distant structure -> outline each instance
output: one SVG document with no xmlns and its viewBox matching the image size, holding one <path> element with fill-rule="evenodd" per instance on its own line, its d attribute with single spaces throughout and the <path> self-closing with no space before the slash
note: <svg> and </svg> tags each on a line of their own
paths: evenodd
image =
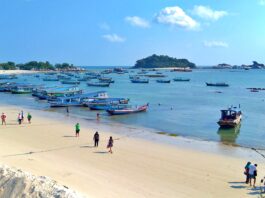
<svg viewBox="0 0 265 198">
<path fill-rule="evenodd" d="M 247 70 L 252 69 L 265 69 L 265 65 L 257 62 L 258 61 L 253 61 L 253 64 L 251 65 L 242 64 L 241 66 L 233 65 L 233 66 L 229 64 L 224 63 L 220 64 L 217 65 L 212 67 L 214 69 L 243 69 Z"/>
</svg>

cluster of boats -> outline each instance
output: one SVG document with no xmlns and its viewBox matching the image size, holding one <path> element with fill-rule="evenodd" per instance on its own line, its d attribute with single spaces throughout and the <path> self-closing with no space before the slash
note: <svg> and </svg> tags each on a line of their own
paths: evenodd
<svg viewBox="0 0 265 198">
<path fill-rule="evenodd" d="M 149 79 L 147 78 L 142 77 L 144 76 L 134 75 L 133 76 L 129 76 L 130 79 L 132 83 L 149 83 Z M 178 82 L 189 82 L 190 80 L 189 78 L 185 78 L 177 77 L 179 78 L 174 78 L 173 81 Z M 171 83 L 171 80 L 169 79 L 165 79 L 158 77 L 160 78 L 155 81 L 158 83 Z"/>
<path fill-rule="evenodd" d="M 44 77 L 41 79 L 44 81 L 51 81 L 56 82 L 54 81 L 59 81 L 62 83 L 60 84 L 73 85 L 78 85 L 82 82 L 87 82 L 87 86 L 100 87 L 109 87 L 111 83 L 114 83 L 114 80 L 110 77 L 104 77 L 103 74 L 109 74 L 110 70 L 105 70 L 100 73 L 92 72 L 88 72 L 81 75 L 79 74 L 67 73 L 63 73 L 57 74 L 52 72 L 50 73 L 46 73 Z M 35 77 L 40 77 L 39 75 Z"/>
<path fill-rule="evenodd" d="M 103 91 L 99 91 L 90 93 L 83 93 L 83 90 L 75 86 L 69 87 L 49 86 L 51 87 L 40 85 L 22 84 L 9 82 L 11 83 L 0 83 L 0 92 L 9 92 L 13 94 L 31 94 L 36 98 L 40 100 L 45 100 L 49 102 L 50 107 L 63 107 L 84 106 L 90 108 L 90 110 L 103 110 L 107 111 L 111 115 L 119 115 L 143 112 L 147 110 L 148 105 L 137 106 L 129 105 L 129 98 L 112 98 L 108 96 L 107 92 Z"/>
</svg>

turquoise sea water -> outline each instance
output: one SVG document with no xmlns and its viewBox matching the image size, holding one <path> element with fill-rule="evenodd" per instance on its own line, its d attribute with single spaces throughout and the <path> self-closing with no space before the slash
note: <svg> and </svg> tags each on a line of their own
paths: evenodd
<svg viewBox="0 0 265 198">
<path fill-rule="evenodd" d="M 264 140 L 265 136 L 265 91 L 261 91 L 257 93 L 251 92 L 245 88 L 252 87 L 265 87 L 265 70 L 221 70 L 199 69 L 189 73 L 184 73 L 163 71 L 169 80 L 175 77 L 186 77 L 192 80 L 189 82 L 172 82 L 169 84 L 164 84 L 156 83 L 156 79 L 151 78 L 149 84 L 134 84 L 130 82 L 129 77 L 132 73 L 122 75 L 116 74 L 108 74 L 116 81 L 108 88 L 88 87 L 84 81 L 79 86 L 87 92 L 106 90 L 111 97 L 123 97 L 130 98 L 131 104 L 140 105 L 149 102 L 150 108 L 146 113 L 142 113 L 122 116 L 109 116 L 102 110 L 101 115 L 102 119 L 107 122 L 115 122 L 137 126 L 151 128 L 158 132 L 162 132 L 173 133 L 182 136 L 206 140 L 217 141 L 251 147 L 265 148 Z M 241 125 L 234 130 L 220 130 L 216 123 L 220 116 L 220 109 L 226 108 L 232 105 L 238 106 L 239 103 L 244 116 Z M 42 109 L 49 110 L 49 105 L 44 101 L 39 101 L 28 95 L 14 95 L 6 93 L 0 93 L 0 102 L 16 105 L 20 105 L 36 109 Z M 21 75 L 16 81 L 37 84 L 43 84 L 50 85 L 57 84 L 63 86 L 58 82 L 44 82 L 33 75 Z M 79 115 L 83 117 L 94 119 L 97 112 L 81 107 L 71 107 L 70 112 L 75 115 Z M 207 87 L 204 82 L 226 82 L 230 84 L 230 87 Z M 51 110 L 65 113 L 65 108 Z M 220 90 L 222 93 L 215 92 Z"/>
</svg>

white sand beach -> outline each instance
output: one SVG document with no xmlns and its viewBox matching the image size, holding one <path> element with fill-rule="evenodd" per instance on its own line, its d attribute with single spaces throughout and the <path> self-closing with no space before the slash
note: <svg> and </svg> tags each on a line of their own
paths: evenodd
<svg viewBox="0 0 265 198">
<path fill-rule="evenodd" d="M 87 197 L 106 198 L 120 197 L 133 198 L 162 198 L 189 198 L 193 197 L 210 198 L 222 198 L 227 197 L 236 198 L 259 197 L 259 188 L 255 189 L 244 184 L 245 179 L 243 173 L 245 164 L 248 160 L 258 163 L 258 184 L 261 177 L 265 175 L 263 159 L 252 150 L 220 146 L 220 150 L 223 148 L 228 151 L 226 155 L 210 151 L 212 147 L 203 142 L 189 148 L 188 143 L 184 146 L 175 146 L 144 139 L 123 136 L 109 131 L 99 131 L 100 140 L 98 149 L 93 147 L 93 135 L 95 130 L 84 124 L 85 120 L 80 120 L 81 130 L 79 139 L 74 136 L 74 125 L 79 119 L 62 116 L 63 119 L 54 119 L 54 115 L 49 118 L 50 111 L 43 114 L 30 110 L 33 117 L 32 124 L 23 123 L 20 127 L 16 121 L 17 114 L 22 107 L 6 106 L 1 106 L 0 111 L 7 114 L 7 126 L 0 126 L 0 157 L 1 163 L 10 167 L 15 167 L 38 176 L 47 176 Z M 108 153 L 106 147 L 109 136 L 113 136 L 114 140 L 113 154 Z M 205 149 L 199 149 L 200 145 Z M 24 109 L 25 113 L 29 111 Z"/>
<path fill-rule="evenodd" d="M 37 73 L 38 71 L 24 70 L 0 70 L 0 75 L 3 74 L 22 74 L 33 73 Z"/>
</svg>

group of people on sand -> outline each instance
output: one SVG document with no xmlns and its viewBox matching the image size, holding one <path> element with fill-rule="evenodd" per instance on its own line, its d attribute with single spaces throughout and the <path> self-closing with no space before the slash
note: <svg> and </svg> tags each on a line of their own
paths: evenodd
<svg viewBox="0 0 265 198">
<path fill-rule="evenodd" d="M 245 169 L 244 174 L 246 175 L 246 179 L 245 183 L 251 185 L 249 186 L 253 186 L 255 188 L 257 173 L 257 164 L 252 164 L 251 162 L 247 162 L 246 166 L 245 164 Z"/>
<path fill-rule="evenodd" d="M 21 125 L 23 123 L 24 119 L 24 114 L 23 109 L 18 115 L 17 120 L 19 125 Z M 5 113 L 2 113 L 1 117 L 1 121 L 2 125 L 6 125 L 6 121 L 7 117 Z M 32 115 L 29 113 L 28 112 L 27 117 L 28 123 L 31 124 Z"/>
<path fill-rule="evenodd" d="M 98 131 L 97 130 L 93 137 L 94 145 L 94 147 L 98 147 L 99 142 L 100 138 Z M 113 154 L 111 153 L 113 153 L 112 149 L 114 142 L 113 138 L 112 137 L 111 135 L 108 141 L 107 148 L 109 149 L 109 153 Z M 80 124 L 78 123 L 76 123 L 75 128 L 75 136 L 78 137 L 79 137 L 80 129 Z"/>
</svg>

